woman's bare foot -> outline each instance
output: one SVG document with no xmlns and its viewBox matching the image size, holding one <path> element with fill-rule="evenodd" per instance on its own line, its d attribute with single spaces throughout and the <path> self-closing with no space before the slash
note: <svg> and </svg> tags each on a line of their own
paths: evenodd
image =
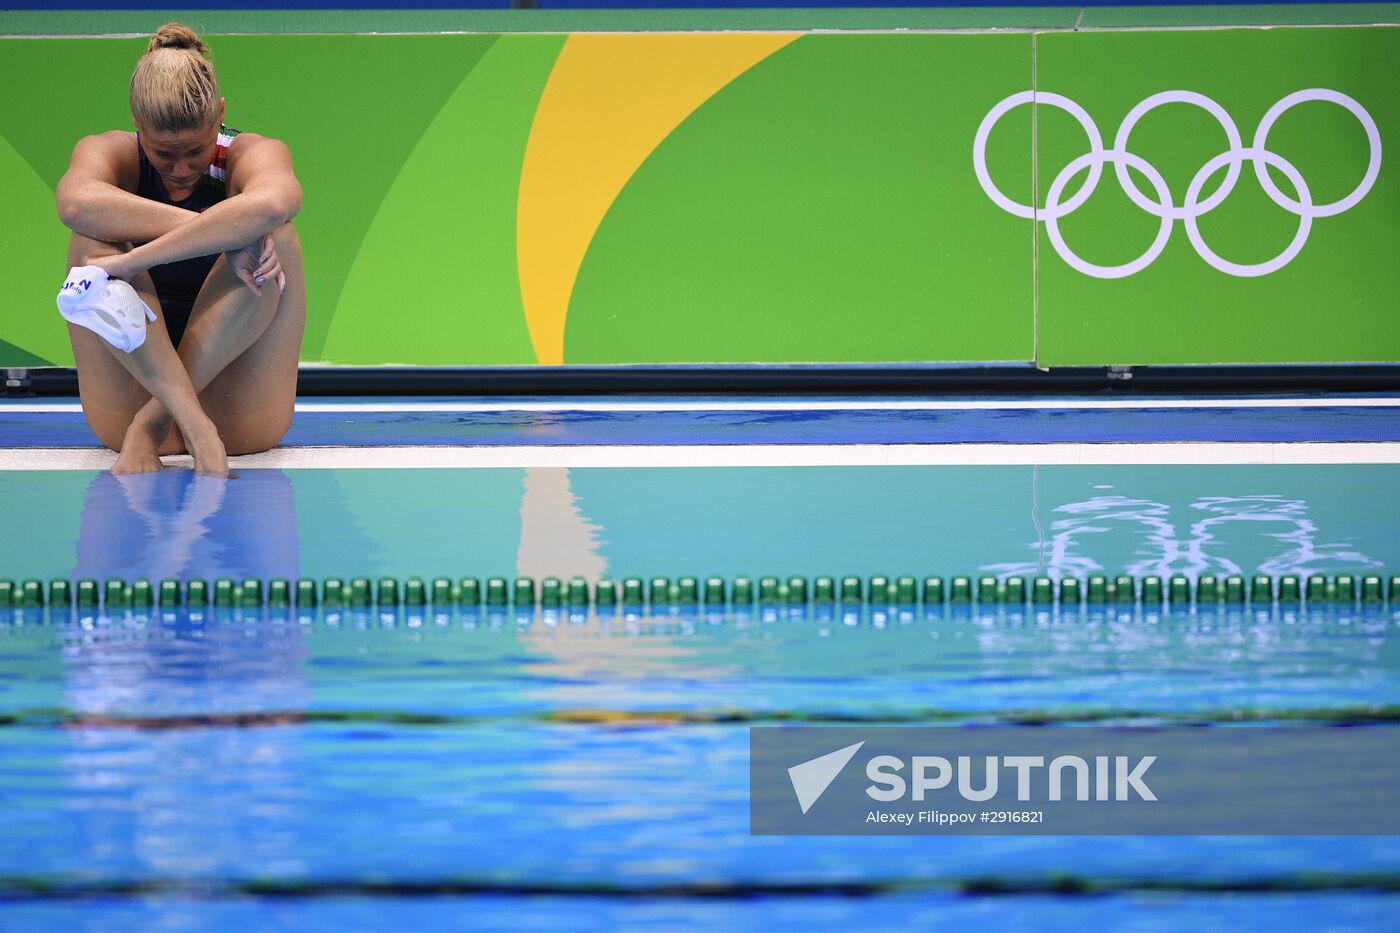
<svg viewBox="0 0 1400 933">
<path fill-rule="evenodd" d="M 157 453 L 159 443 L 143 426 L 133 423 L 124 436 L 123 443 L 116 462 L 111 469 L 113 475 L 124 475 L 157 472 L 162 469 L 163 465 Z"/>
<path fill-rule="evenodd" d="M 184 438 L 186 447 L 194 459 L 194 472 L 198 475 L 229 477 L 229 471 L 226 450 L 213 422 L 206 419 L 204 424 L 190 429 L 181 426 L 181 432 Z"/>
</svg>

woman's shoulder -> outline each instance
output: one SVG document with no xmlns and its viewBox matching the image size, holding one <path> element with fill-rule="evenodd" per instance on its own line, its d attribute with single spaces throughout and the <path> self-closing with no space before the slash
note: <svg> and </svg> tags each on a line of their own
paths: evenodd
<svg viewBox="0 0 1400 933">
<path fill-rule="evenodd" d="M 228 172 L 232 172 L 240 163 L 255 168 L 278 166 L 282 163 L 290 164 L 290 151 L 284 142 L 273 137 L 251 132 L 224 129 L 220 134 L 230 138 L 224 153 Z"/>
<path fill-rule="evenodd" d="M 237 130 L 225 126 L 220 129 L 221 142 L 227 139 L 227 145 L 230 153 L 239 153 L 255 149 L 261 149 L 272 146 L 285 148 L 285 143 L 276 138 L 254 132 Z"/>
<path fill-rule="evenodd" d="M 79 138 L 75 146 L 75 152 L 80 148 L 93 155 L 104 156 L 113 159 L 125 159 L 136 160 L 138 151 L 137 134 L 130 131 L 111 130 Z"/>
<path fill-rule="evenodd" d="M 139 169 L 139 149 L 134 132 L 113 130 L 81 137 L 74 146 L 69 171 L 105 179 L 127 189 L 133 189 Z"/>
</svg>

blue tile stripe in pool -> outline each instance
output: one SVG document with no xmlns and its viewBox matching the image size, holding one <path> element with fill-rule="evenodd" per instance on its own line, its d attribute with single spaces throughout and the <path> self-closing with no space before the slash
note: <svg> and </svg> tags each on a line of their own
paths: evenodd
<svg viewBox="0 0 1400 933">
<path fill-rule="evenodd" d="M 489 446 L 824 444 L 1251 442 L 1400 442 L 1400 407 L 1308 407 L 1253 408 L 977 409 L 840 409 L 600 411 L 596 410 L 398 411 L 299 411 L 282 446 Z M 79 411 L 19 411 L 0 406 L 0 434 L 7 448 L 98 446 Z"/>
</svg>

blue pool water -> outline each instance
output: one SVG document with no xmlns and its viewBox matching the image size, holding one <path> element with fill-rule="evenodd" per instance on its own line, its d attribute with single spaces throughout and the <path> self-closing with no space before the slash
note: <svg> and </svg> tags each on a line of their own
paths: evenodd
<svg viewBox="0 0 1400 933">
<path fill-rule="evenodd" d="M 748 726 L 781 721 L 943 724 L 1023 721 L 1211 724 L 1375 721 L 1392 730 L 1400 698 L 1399 606 L 1174 610 L 967 608 L 940 611 L 557 614 L 459 610 L 230 610 L 0 615 L 0 923 L 11 927 L 342 928 L 368 925 L 527 928 L 559 924 L 599 929 L 710 924 L 737 927 L 986 923 L 1004 929 L 1094 925 L 1121 929 L 1395 928 L 1400 840 L 1389 837 L 801 838 L 748 835 Z M 0 501 L 12 541 L 1 578 L 326 576 L 799 574 L 1392 573 L 1400 566 L 1400 466 L 943 467 L 703 469 L 250 470 L 226 485 L 174 470 L 127 479 L 86 472 L 0 472 Z M 1044 889 L 1065 876 L 1101 894 L 1049 896 Z M 985 878 L 1024 894 L 977 896 Z"/>
<path fill-rule="evenodd" d="M 1336 465 L 627 468 L 245 470 L 233 483 L 203 480 L 181 469 L 125 478 L 92 471 L 0 471 L 6 529 L 27 546 L 8 552 L 3 577 L 259 577 L 529 575 L 787 575 L 1115 573 L 1393 573 L 1399 566 L 1400 464 Z"/>
</svg>

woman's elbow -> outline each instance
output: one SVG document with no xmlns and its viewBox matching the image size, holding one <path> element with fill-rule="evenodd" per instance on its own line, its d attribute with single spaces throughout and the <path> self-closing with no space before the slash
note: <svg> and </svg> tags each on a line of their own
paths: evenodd
<svg viewBox="0 0 1400 933">
<path fill-rule="evenodd" d="M 85 204 L 84 199 L 66 191 L 60 186 L 56 196 L 56 208 L 61 223 L 70 230 L 78 231 L 84 220 L 85 214 Z"/>
<path fill-rule="evenodd" d="M 295 185 L 285 192 L 281 199 L 281 223 L 289 223 L 299 214 L 302 204 L 302 192 L 299 185 Z"/>
<path fill-rule="evenodd" d="M 263 211 L 263 225 L 270 230 L 274 230 L 289 222 L 296 216 L 300 209 L 300 194 L 294 198 L 282 196 L 267 198 L 262 205 Z"/>
</svg>

